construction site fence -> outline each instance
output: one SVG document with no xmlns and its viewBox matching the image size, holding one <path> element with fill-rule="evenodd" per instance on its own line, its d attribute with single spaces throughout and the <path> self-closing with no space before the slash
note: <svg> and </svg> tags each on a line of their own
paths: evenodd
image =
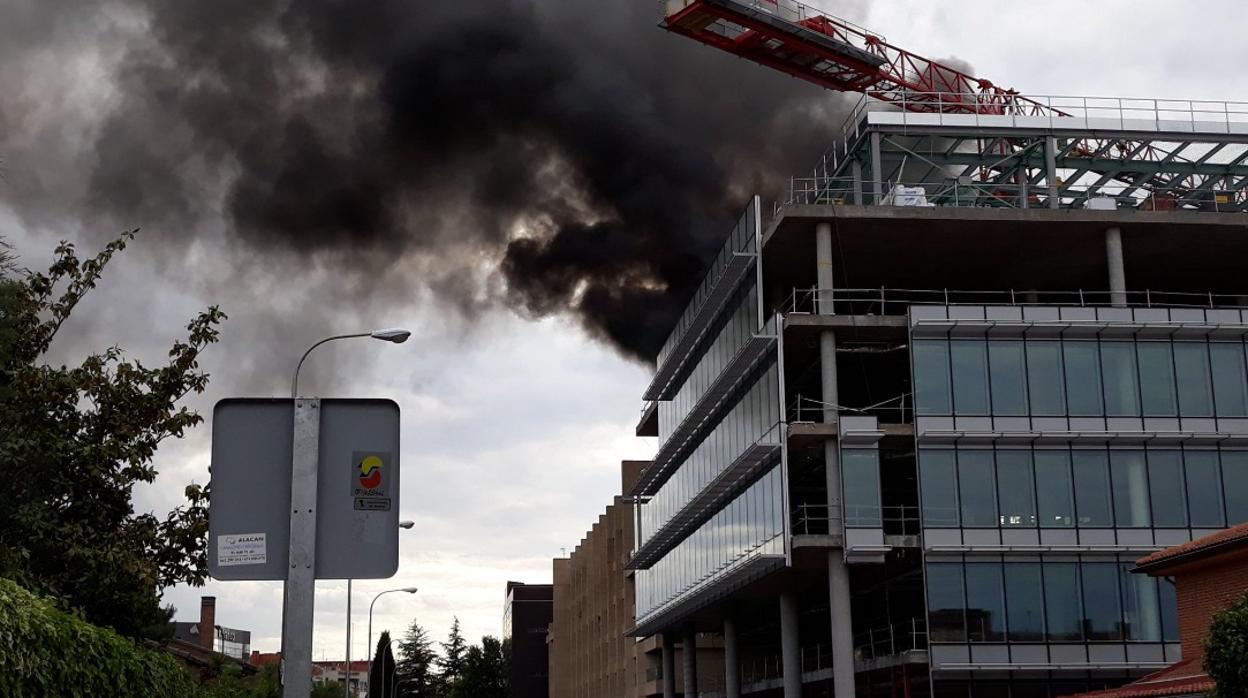
<svg viewBox="0 0 1248 698">
<path fill-rule="evenodd" d="M 1023 290 L 889 289 L 827 289 L 808 288 L 794 290 L 787 303 L 787 314 L 820 315 L 906 315 L 911 306 L 989 306 L 1106 307 L 1220 309 L 1237 310 L 1248 309 L 1248 293 L 1195 293 L 1145 290 L 1119 292 L 1096 290 L 1053 291 Z"/>
</svg>

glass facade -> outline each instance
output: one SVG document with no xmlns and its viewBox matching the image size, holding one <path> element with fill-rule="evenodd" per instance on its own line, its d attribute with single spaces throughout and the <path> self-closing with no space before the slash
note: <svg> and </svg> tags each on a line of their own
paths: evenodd
<svg viewBox="0 0 1248 698">
<path fill-rule="evenodd" d="M 1243 341 L 1066 339 L 1060 340 L 956 339 L 948 340 L 915 340 L 913 350 L 917 413 L 932 416 L 1014 416 L 1248 418 L 1248 371 Z"/>
<path fill-rule="evenodd" d="M 1248 451 L 1205 449 L 1054 448 L 1000 447 L 926 448 L 920 450 L 920 480 L 923 522 L 925 528 L 1103 528 L 1216 529 L 1248 522 Z"/>
<path fill-rule="evenodd" d="M 677 514 L 752 445 L 763 441 L 779 444 L 781 409 L 779 402 L 779 374 L 777 365 L 774 361 L 761 369 L 755 381 L 734 406 L 702 440 L 652 498 L 640 507 L 641 531 L 639 545 L 643 544 Z"/>
<path fill-rule="evenodd" d="M 756 285 L 752 280 L 741 288 L 729 303 L 728 308 L 718 322 L 718 330 L 702 352 L 700 358 L 684 377 L 682 385 L 672 400 L 658 403 L 659 431 L 660 444 L 665 443 L 726 367 L 758 330 L 758 298 Z"/>
<path fill-rule="evenodd" d="M 879 528 L 883 526 L 880 482 L 879 451 L 874 449 L 864 449 L 846 448 L 841 451 L 844 512 L 844 522 L 847 527 L 856 528 Z"/>
<path fill-rule="evenodd" d="M 639 621 L 663 609 L 700 586 L 714 582 L 750 560 L 763 556 L 783 557 L 786 553 L 784 535 L 786 518 L 783 474 L 781 467 L 775 467 L 650 568 L 636 572 L 636 608 Z"/>
<path fill-rule="evenodd" d="M 1125 560 L 1067 556 L 1053 559 L 1018 561 L 999 557 L 987 559 L 970 556 L 959 562 L 929 562 L 926 571 L 931 640 L 937 643 L 989 643 L 1178 642 L 1177 602 L 1172 582 L 1130 572 L 1135 564 Z"/>
</svg>

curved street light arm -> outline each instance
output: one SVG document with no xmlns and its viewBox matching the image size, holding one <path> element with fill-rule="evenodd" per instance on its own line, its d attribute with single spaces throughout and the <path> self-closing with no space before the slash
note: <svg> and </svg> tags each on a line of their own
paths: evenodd
<svg viewBox="0 0 1248 698">
<path fill-rule="evenodd" d="M 333 336 L 321 340 L 312 345 L 303 355 L 300 360 L 294 373 L 292 381 L 292 388 L 291 395 L 292 399 L 298 398 L 298 382 L 300 369 L 305 361 L 312 351 L 322 345 L 332 341 L 344 339 L 370 337 L 373 333 L 356 333 L 350 334 Z"/>
</svg>

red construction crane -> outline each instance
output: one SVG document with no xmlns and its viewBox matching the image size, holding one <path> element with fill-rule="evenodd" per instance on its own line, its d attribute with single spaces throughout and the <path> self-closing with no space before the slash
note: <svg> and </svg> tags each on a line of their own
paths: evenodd
<svg viewBox="0 0 1248 698">
<path fill-rule="evenodd" d="M 1061 113 L 1052 108 L 947 65 L 917 55 L 888 43 L 883 37 L 843 19 L 836 18 L 792 0 L 667 0 L 663 28 L 833 90 L 865 93 L 910 111 L 956 113 L 1049 115 Z"/>
</svg>

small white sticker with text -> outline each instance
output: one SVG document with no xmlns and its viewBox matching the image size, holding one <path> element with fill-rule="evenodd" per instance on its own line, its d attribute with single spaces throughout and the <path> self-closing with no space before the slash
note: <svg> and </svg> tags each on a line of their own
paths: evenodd
<svg viewBox="0 0 1248 698">
<path fill-rule="evenodd" d="M 262 533 L 223 535 L 218 537 L 218 547 L 217 564 L 221 567 L 265 564 L 267 560 L 266 553 L 266 534 Z"/>
</svg>

